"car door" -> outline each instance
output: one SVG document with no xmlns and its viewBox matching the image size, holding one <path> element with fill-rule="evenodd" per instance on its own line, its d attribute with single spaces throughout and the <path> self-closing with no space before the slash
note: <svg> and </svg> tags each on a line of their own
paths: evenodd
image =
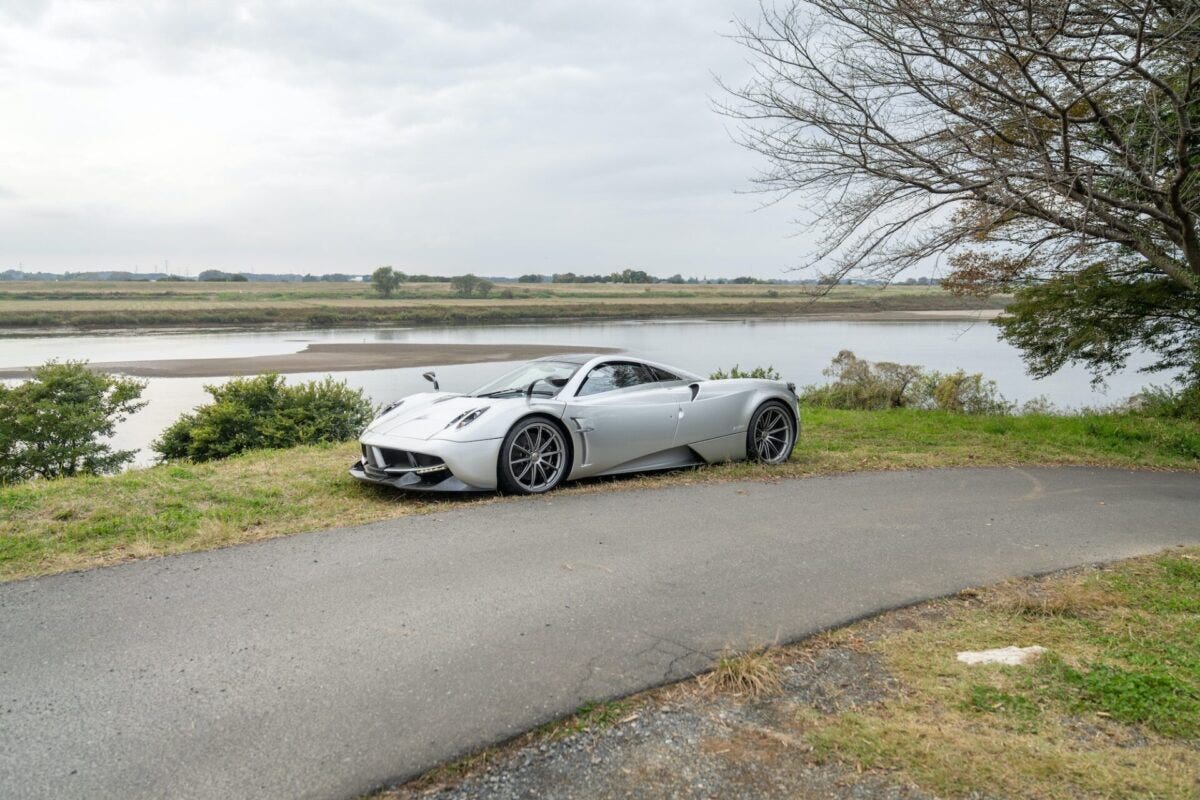
<svg viewBox="0 0 1200 800">
<path fill-rule="evenodd" d="M 681 398 L 688 394 L 686 387 L 672 387 L 662 384 L 651 369 L 634 362 L 609 361 L 598 365 L 591 370 L 567 405 L 566 420 L 579 434 L 582 441 L 582 452 L 577 454 L 575 474 L 579 476 L 600 473 L 642 456 L 671 448 L 674 442 Z"/>
<path fill-rule="evenodd" d="M 687 395 L 681 402 L 675 440 L 676 445 L 687 445 L 737 433 L 744 433 L 748 422 L 744 410 L 747 388 L 724 381 L 699 381 L 689 385 Z"/>
</svg>

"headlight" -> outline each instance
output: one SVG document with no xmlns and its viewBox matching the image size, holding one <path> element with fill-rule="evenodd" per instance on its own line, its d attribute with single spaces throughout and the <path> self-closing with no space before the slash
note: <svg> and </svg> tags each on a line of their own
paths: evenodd
<svg viewBox="0 0 1200 800">
<path fill-rule="evenodd" d="M 461 429 L 478 419 L 489 407 L 485 406 L 467 411 L 451 420 L 446 426 L 446 428 L 453 426 L 457 429 Z"/>
</svg>

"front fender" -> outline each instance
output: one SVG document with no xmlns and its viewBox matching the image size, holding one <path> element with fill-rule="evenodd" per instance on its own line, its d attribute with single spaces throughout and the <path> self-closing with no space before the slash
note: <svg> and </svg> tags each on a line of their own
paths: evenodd
<svg viewBox="0 0 1200 800">
<path fill-rule="evenodd" d="M 566 404 L 560 401 L 544 398 L 521 398 L 517 400 L 506 399 L 489 406 L 487 411 L 475 421 L 462 428 L 451 426 L 431 437 L 430 441 L 459 442 L 468 442 L 495 439 L 503 439 L 518 421 L 533 414 L 542 414 L 557 419 L 561 419 L 565 411 Z"/>
</svg>

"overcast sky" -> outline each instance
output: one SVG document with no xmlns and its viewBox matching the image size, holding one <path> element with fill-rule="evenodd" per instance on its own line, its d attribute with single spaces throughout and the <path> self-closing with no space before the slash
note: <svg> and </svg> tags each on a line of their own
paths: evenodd
<svg viewBox="0 0 1200 800">
<path fill-rule="evenodd" d="M 730 140 L 729 121 L 713 112 L 714 74 L 737 83 L 746 70 L 740 47 L 728 39 L 734 14 L 754 16 L 754 0 L 550 0 L 390 2 L 30 2 L 3 0 L 0 11 L 0 269 L 154 268 L 169 259 L 173 271 L 204 269 L 360 273 L 382 264 L 434 274 L 609 271 L 633 266 L 658 274 L 775 277 L 802 258 L 802 242 L 794 238 L 796 207 L 759 210 L 763 197 L 745 193 L 758 161 Z"/>
</svg>

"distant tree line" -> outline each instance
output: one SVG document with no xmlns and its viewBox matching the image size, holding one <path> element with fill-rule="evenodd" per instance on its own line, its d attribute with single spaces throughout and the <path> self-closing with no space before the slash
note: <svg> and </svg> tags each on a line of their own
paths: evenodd
<svg viewBox="0 0 1200 800">
<path fill-rule="evenodd" d="M 605 275 L 599 274 L 556 273 L 548 276 L 534 273 L 522 274 L 515 282 L 526 284 L 554 283 L 561 284 L 699 284 L 746 284 L 767 285 L 785 283 L 779 280 L 766 280 L 749 276 L 714 279 L 685 278 L 679 273 L 664 279 L 654 276 L 642 270 L 627 269 Z M 371 282 L 376 292 L 382 297 L 391 297 L 403 283 L 418 282 L 446 281 L 444 277 L 428 276 L 411 276 L 385 265 L 372 272 Z M 451 277 L 449 281 L 455 293 L 462 297 L 489 297 L 495 288 L 495 281 L 469 274 Z M 513 296 L 512 291 L 506 288 L 499 293 L 501 297 L 509 298 Z M 927 284 L 929 279 L 921 279 Z"/>
<path fill-rule="evenodd" d="M 732 284 L 759 284 L 802 283 L 806 281 L 769 280 L 747 276 L 741 276 L 733 278 L 699 278 L 693 277 L 685 278 L 678 273 L 666 278 L 651 275 L 642 270 L 627 269 L 609 274 L 577 274 L 573 272 L 559 273 L 547 276 L 533 274 L 520 276 L 517 281 L 524 283 L 550 282 L 555 283 L 579 283 L 666 284 L 692 285 L 705 284 L 723 285 Z"/>
<path fill-rule="evenodd" d="M 321 275 L 305 274 L 301 282 L 335 282 L 339 283 L 350 282 L 359 280 L 361 276 L 339 273 L 333 273 Z"/>
<path fill-rule="evenodd" d="M 191 281 L 296 283 L 344 283 L 364 281 L 375 283 L 371 276 L 337 273 L 319 275 L 309 274 L 232 273 L 219 270 L 204 270 L 196 278 L 163 272 L 139 273 L 124 271 L 72 272 L 58 274 L 10 269 L 0 272 L 0 281 L 128 281 L 132 282 L 163 281 Z M 572 272 L 548 274 L 526 273 L 514 279 L 501 276 L 481 278 L 493 284 L 513 282 L 524 284 L 557 283 L 604 283 L 706 285 L 749 284 L 770 285 L 809 285 L 823 282 L 816 278 L 763 279 L 746 276 L 730 278 L 685 277 L 677 273 L 665 278 L 651 275 L 642 270 L 627 269 L 607 274 L 577 274 Z M 442 283 L 455 280 L 445 276 L 410 273 L 392 270 L 400 278 L 392 290 L 404 283 Z M 889 281 L 862 277 L 835 279 L 842 284 L 883 285 Z M 940 285 L 939 279 L 922 277 L 893 281 L 905 285 Z"/>
<path fill-rule="evenodd" d="M 202 282 L 247 282 L 248 278 L 244 275 L 216 270 L 204 270 L 198 276 L 198 280 Z"/>
<path fill-rule="evenodd" d="M 376 269 L 372 274 L 370 280 L 375 291 L 382 297 L 390 297 L 403 284 L 409 282 L 425 282 L 444 281 L 444 278 L 420 275 L 410 276 L 389 266 L 384 266 Z M 471 274 L 450 277 L 449 282 L 456 293 L 462 297 L 488 297 L 496 286 L 492 281 Z M 511 290 L 506 290 L 504 296 L 512 298 Z"/>
</svg>

